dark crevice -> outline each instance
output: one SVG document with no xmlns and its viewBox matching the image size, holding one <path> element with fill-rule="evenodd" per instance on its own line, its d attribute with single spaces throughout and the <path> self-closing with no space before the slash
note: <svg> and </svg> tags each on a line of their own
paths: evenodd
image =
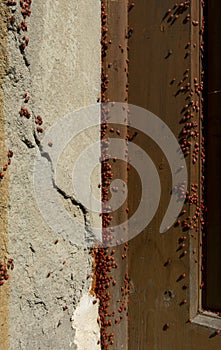
<svg viewBox="0 0 221 350">
<path fill-rule="evenodd" d="M 21 46 L 19 46 L 20 51 L 24 61 L 25 65 L 25 66 L 29 68 L 30 64 L 23 49 L 22 50 Z"/>
<path fill-rule="evenodd" d="M 31 148 L 35 148 L 35 147 L 31 141 L 26 138 L 22 139 L 22 141 L 27 147 L 31 149 Z"/>
<path fill-rule="evenodd" d="M 204 39 L 205 44 L 204 61 L 205 73 L 204 96 L 205 101 L 204 106 L 204 131 L 206 154 L 204 197 L 208 210 L 206 213 L 205 218 L 207 225 L 202 233 L 203 237 L 203 249 L 202 270 L 203 279 L 202 304 L 204 310 L 211 311 L 217 315 L 221 316 L 221 262 L 220 258 L 221 252 L 220 220 L 221 202 L 217 194 L 220 186 L 221 176 L 221 166 L 220 162 L 221 150 L 221 133 L 220 110 L 220 89 L 221 71 L 220 67 L 221 47 L 219 36 L 221 27 L 219 18 L 220 10 L 220 2 L 217 0 L 212 0 L 206 4 L 204 15 L 206 21 Z"/>
<path fill-rule="evenodd" d="M 48 152 L 44 151 L 44 150 L 40 141 L 37 136 L 36 132 L 34 130 L 33 135 L 37 146 L 38 146 L 41 156 L 47 159 L 47 160 L 50 164 L 51 168 L 51 172 L 52 176 L 51 175 L 52 184 L 53 188 L 66 200 L 70 200 L 73 206 L 77 206 L 81 211 L 83 215 L 84 220 L 85 230 L 87 234 L 87 242 L 91 239 L 93 243 L 94 239 L 94 236 L 92 231 L 90 227 L 90 222 L 88 217 L 89 213 L 88 211 L 82 203 L 76 200 L 73 196 L 69 195 L 57 185 L 55 181 L 53 163 L 51 158 Z"/>
</svg>

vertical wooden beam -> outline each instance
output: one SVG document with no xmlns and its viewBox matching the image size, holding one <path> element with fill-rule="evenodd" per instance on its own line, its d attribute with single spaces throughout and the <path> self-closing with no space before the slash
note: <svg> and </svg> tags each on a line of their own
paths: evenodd
<svg viewBox="0 0 221 350">
<path fill-rule="evenodd" d="M 105 101 L 112 101 L 116 102 L 127 103 L 128 60 L 127 40 L 128 20 L 128 0 L 105 0 L 104 2 L 107 14 L 107 19 L 108 37 L 107 35 L 108 47 L 107 54 L 103 62 L 103 68 L 108 77 L 108 81 L 107 90 L 105 94 Z M 112 271 L 112 276 L 116 281 L 116 286 L 110 286 L 109 290 L 111 295 L 111 303 L 110 308 L 115 313 L 112 326 L 108 330 L 114 333 L 114 343 L 111 348 L 112 350 L 128 349 L 128 328 L 127 324 L 128 320 L 125 310 L 122 313 L 124 319 L 120 320 L 121 313 L 118 311 L 120 304 L 116 300 L 122 300 L 122 293 L 121 288 L 124 284 L 124 279 L 127 272 L 127 259 L 122 260 L 122 256 L 125 252 L 122 245 L 117 245 L 119 246 L 113 247 L 115 251 L 114 257 L 118 264 L 118 268 Z M 119 163 L 112 162 L 113 177 L 124 180 L 127 184 L 127 163 L 118 161 Z M 125 203 L 120 209 L 113 213 L 113 218 L 110 226 L 116 226 L 127 220 L 127 213 L 126 211 L 127 203 Z M 120 129 L 120 139 L 126 139 L 127 127 L 116 125 L 116 129 Z M 107 135 L 113 137 L 113 134 L 110 133 L 108 128 Z M 115 322 L 116 319 L 121 321 L 116 323 Z M 127 295 L 126 297 L 126 304 L 127 302 Z"/>
</svg>

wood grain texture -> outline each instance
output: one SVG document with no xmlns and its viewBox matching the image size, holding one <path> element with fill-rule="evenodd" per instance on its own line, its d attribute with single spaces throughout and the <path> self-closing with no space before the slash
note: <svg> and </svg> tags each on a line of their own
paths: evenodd
<svg viewBox="0 0 221 350">
<path fill-rule="evenodd" d="M 127 11 L 128 5 L 128 0 L 120 0 L 112 1 L 106 0 L 105 3 L 107 15 L 108 40 L 111 40 L 111 44 L 109 44 L 106 57 L 103 63 L 103 67 L 109 79 L 108 88 L 105 95 L 106 101 L 120 102 L 125 103 L 128 95 L 126 90 L 128 65 L 126 61 L 128 56 L 126 35 L 127 33 L 128 15 Z M 115 319 L 119 319 L 120 315 L 118 309 L 120 305 L 116 300 L 122 300 L 122 293 L 121 288 L 124 284 L 125 273 L 127 272 L 127 259 L 122 260 L 121 254 L 125 254 L 124 245 L 119 245 L 114 248 L 115 252 L 114 257 L 118 264 L 118 268 L 111 273 L 117 283 L 115 287 L 110 286 L 109 290 L 111 294 L 111 302 L 110 309 L 115 312 Z M 114 339 L 114 343 L 111 347 L 112 350 L 128 349 L 128 331 L 126 311 L 123 311 L 123 318 L 119 324 L 113 322 L 113 326 L 107 330 L 115 334 Z M 111 162 L 113 175 L 113 179 L 123 179 L 127 184 L 127 162 L 117 161 L 115 162 Z M 111 226 L 119 225 L 119 223 L 124 222 L 127 218 L 127 214 L 125 210 L 127 206 L 127 202 L 125 202 L 120 209 L 115 211 L 111 222 Z M 117 125 L 113 127 L 120 130 L 120 139 L 126 138 L 127 130 L 126 126 Z M 107 136 L 113 137 L 117 137 L 117 133 L 110 133 L 108 128 L 107 132 Z M 127 306 L 127 295 L 125 298 L 125 303 Z"/>
<path fill-rule="evenodd" d="M 183 233 L 181 227 L 174 227 L 164 234 L 159 234 L 159 227 L 168 204 L 171 187 L 171 178 L 169 166 L 161 150 L 150 140 L 139 133 L 135 142 L 147 151 L 157 167 L 160 176 L 162 189 L 161 200 L 157 213 L 149 226 L 138 236 L 129 243 L 129 273 L 134 287 L 129 306 L 129 340 L 128 349 L 133 350 L 169 350 L 206 349 L 219 350 L 221 343 L 221 338 L 217 336 L 211 337 L 215 330 L 211 328 L 189 323 L 187 319 L 195 317 L 200 307 L 199 302 L 200 265 L 194 262 L 192 250 L 199 247 L 200 234 L 193 240 L 187 232 L 186 248 L 189 252 L 185 257 L 180 258 L 178 239 Z M 189 79 L 192 87 L 194 78 L 200 79 L 199 41 L 200 43 L 199 25 L 193 25 L 192 20 L 200 21 L 201 7 L 201 1 L 192 1 L 191 10 L 187 11 L 172 24 L 163 18 L 168 8 L 173 8 L 174 3 L 170 1 L 137 0 L 134 7 L 129 16 L 129 26 L 133 27 L 134 31 L 129 43 L 130 50 L 129 55 L 130 62 L 129 71 L 129 103 L 145 108 L 160 117 L 171 129 L 177 138 L 181 129 L 180 121 L 182 109 L 186 103 L 185 94 L 176 94 L 179 82 L 183 77 L 185 70 L 190 69 Z M 133 210 L 136 206 L 139 193 L 133 190 L 137 180 L 132 172 L 129 177 L 129 207 Z M 200 182 L 200 164 L 193 166 L 190 157 L 186 158 L 189 175 L 189 183 Z M 183 20 L 189 12 L 191 15 L 191 21 L 184 24 Z M 186 273 L 186 278 L 182 281 L 177 279 L 182 273 Z M 191 45 L 188 56 L 186 46 L 189 41 Z M 187 212 L 191 214 L 192 208 L 186 204 Z M 172 264 L 163 266 L 169 257 Z M 165 331 L 164 325 L 168 323 L 170 327 Z M 189 287 L 185 290 L 181 287 L 185 284 Z M 181 304 L 184 299 L 188 300 L 186 304 Z M 172 78 L 176 79 L 174 83 L 170 84 Z"/>
</svg>

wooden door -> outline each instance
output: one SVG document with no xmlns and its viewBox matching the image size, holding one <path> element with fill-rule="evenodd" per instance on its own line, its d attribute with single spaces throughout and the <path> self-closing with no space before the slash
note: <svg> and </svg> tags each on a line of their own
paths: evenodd
<svg viewBox="0 0 221 350">
<path fill-rule="evenodd" d="M 219 159 L 220 131 L 219 100 L 221 76 L 220 61 L 221 53 L 219 37 L 220 27 L 219 0 L 205 2 L 200 0 L 175 3 L 169 0 L 137 0 L 128 4 L 128 0 L 104 0 L 105 8 L 103 15 L 107 22 L 107 28 L 102 27 L 104 37 L 110 41 L 103 41 L 103 69 L 108 75 L 108 84 L 104 86 L 103 101 L 127 102 L 152 112 L 170 128 L 183 150 L 188 170 L 188 188 L 187 197 L 182 211 L 175 224 L 167 232 L 162 234 L 159 229 L 171 198 L 172 182 L 171 169 L 164 152 L 151 137 L 139 130 L 133 141 L 148 154 L 154 163 L 160 177 L 161 185 L 161 197 L 159 207 L 151 223 L 138 235 L 130 240 L 126 259 L 120 260 L 123 250 L 121 246 L 116 247 L 119 259 L 118 271 L 113 274 L 120 286 L 126 270 L 130 279 L 128 313 L 128 320 L 113 323 L 112 329 L 115 339 L 112 345 L 112 349 L 147 350 L 173 350 L 182 349 L 219 350 L 221 345 L 220 281 L 219 212 L 214 206 L 219 186 L 219 167 L 215 166 Z M 138 173 L 133 167 L 125 168 L 125 164 L 115 169 L 116 176 L 122 176 L 128 183 L 128 201 L 114 217 L 115 224 L 125 219 L 125 210 L 127 206 L 129 218 L 136 211 L 142 194 L 142 188 Z M 117 300 L 121 292 L 113 288 L 112 293 L 111 306 L 118 315 Z M 134 130 L 130 127 L 127 132 L 132 135 Z"/>
<path fill-rule="evenodd" d="M 211 20 L 218 21 L 219 5 L 217 1 L 211 1 L 207 12 L 203 6 L 205 2 L 198 0 L 175 3 L 169 0 L 136 0 L 134 8 L 129 12 L 129 28 L 132 34 L 129 40 L 129 103 L 145 108 L 161 118 L 171 129 L 185 150 L 189 177 L 188 182 L 189 196 L 184 206 L 184 210 L 177 223 L 164 234 L 159 233 L 159 228 L 169 202 L 171 187 L 171 177 L 170 168 L 163 151 L 159 149 L 153 141 L 138 133 L 134 141 L 150 155 L 160 175 L 162 189 L 161 200 L 157 213 L 149 226 L 129 243 L 128 269 L 131 280 L 131 290 L 129 306 L 129 329 L 128 350 L 161 350 L 186 349 L 217 350 L 221 348 L 221 339 L 219 335 L 221 327 L 220 316 L 202 308 L 202 296 L 208 277 L 213 280 L 211 264 L 209 270 L 203 265 L 202 248 L 207 232 L 204 221 L 205 209 L 204 203 L 205 187 L 204 170 L 205 166 L 204 137 L 206 133 L 206 124 L 203 118 L 203 110 L 209 124 L 210 110 L 207 114 L 206 105 L 207 95 L 202 84 L 204 78 L 203 73 L 206 63 L 212 65 L 210 80 L 210 89 L 212 90 L 212 74 L 219 77 L 218 69 L 220 60 L 216 48 L 220 46 L 217 41 L 219 25 L 214 28 Z M 132 171 L 129 175 L 129 207 L 132 212 L 137 206 L 140 193 L 136 173 Z M 209 34 L 213 39 L 213 59 L 205 62 L 204 41 L 207 36 L 203 36 L 204 28 L 203 16 L 208 14 Z M 217 103 L 219 98 L 217 94 L 212 99 Z M 212 283 L 214 289 L 218 283 Z M 207 251 L 203 249 L 204 257 Z"/>
</svg>

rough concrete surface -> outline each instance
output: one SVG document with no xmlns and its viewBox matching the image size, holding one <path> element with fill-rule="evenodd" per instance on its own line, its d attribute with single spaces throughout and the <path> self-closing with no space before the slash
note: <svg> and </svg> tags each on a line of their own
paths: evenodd
<svg viewBox="0 0 221 350">
<path fill-rule="evenodd" d="M 2 89 L 2 85 L 4 80 L 4 77 L 8 68 L 8 60 L 7 37 L 7 16 L 6 7 L 1 1 L 0 4 L 0 72 L 0 164 L 1 170 L 7 160 L 7 151 L 5 143 L 4 108 L 4 97 Z M 0 184 L 0 263 L 3 263 L 7 254 L 8 248 L 8 240 L 7 236 L 8 228 L 8 173 L 6 173 L 4 179 Z M 4 290 L 0 287 L 0 340 L 2 349 L 7 349 L 9 346 L 9 341 L 8 337 L 9 333 L 9 288 L 9 284 L 4 286 Z"/>
<path fill-rule="evenodd" d="M 1 29 L 1 39 L 4 49 L 8 46 L 8 68 L 1 68 L 4 99 L 1 94 L 1 138 L 6 130 L 5 142 L 6 146 L 1 145 L 1 153 L 8 148 L 13 149 L 14 155 L 10 169 L 8 217 L 8 231 L 6 215 L 1 230 L 8 233 L 8 255 L 13 258 L 15 267 L 10 276 L 9 284 L 2 286 L 8 289 L 10 284 L 9 314 L 7 318 L 10 324 L 9 343 L 0 343 L 0 350 L 31 349 L 35 350 L 98 349 L 99 329 L 97 323 L 98 303 L 93 304 L 94 297 L 90 295 L 92 268 L 92 259 L 88 248 L 75 244 L 62 234 L 58 235 L 52 231 L 43 218 L 35 200 L 33 180 L 33 165 L 36 155 L 40 150 L 39 141 L 45 135 L 37 132 L 35 120 L 38 115 L 42 116 L 44 132 L 67 113 L 96 102 L 100 94 L 100 0 L 65 0 L 33 0 L 31 6 L 31 16 L 26 19 L 28 30 L 25 34 L 29 39 L 28 45 L 23 53 L 19 48 L 24 33 L 17 31 L 16 26 L 22 19 L 19 3 L 12 8 L 16 23 L 8 26 L 8 45 L 2 36 L 6 31 Z M 85 214 L 80 206 L 63 197 L 63 203 L 70 208 L 70 212 L 76 217 L 76 231 L 81 229 L 84 236 L 84 226 L 80 226 L 77 219 L 81 218 L 83 223 Z M 60 170 L 58 178 L 59 188 L 69 197 L 67 182 L 70 178 Z M 7 195 L 4 200 L 4 193 L 7 193 L 7 180 L 0 184 L 1 199 L 5 204 L 0 204 L 4 216 L 4 205 L 7 207 Z M 88 136 L 88 143 L 99 140 L 99 129 L 94 129 Z M 29 119 L 19 114 L 21 106 L 25 106 L 31 114 Z M 7 306 L 2 313 L 2 300 L 1 302 L 1 324 L 6 324 Z M 24 105 L 24 92 L 29 93 L 31 99 Z M 63 162 L 64 170 L 70 159 L 67 155 Z M 99 174 L 95 175 L 94 186 L 99 182 Z M 79 141 L 75 150 L 76 154 L 81 150 Z M 88 213 L 87 224 L 94 220 Z M 7 66 L 7 54 L 4 50 L 3 56 Z M 1 292 L 6 299 L 7 293 L 2 288 Z M 1 0 L 1 13 L 5 2 Z M 1 338 L 7 338 L 6 330 Z M 86 328 L 83 320 L 87 322 Z"/>
</svg>

